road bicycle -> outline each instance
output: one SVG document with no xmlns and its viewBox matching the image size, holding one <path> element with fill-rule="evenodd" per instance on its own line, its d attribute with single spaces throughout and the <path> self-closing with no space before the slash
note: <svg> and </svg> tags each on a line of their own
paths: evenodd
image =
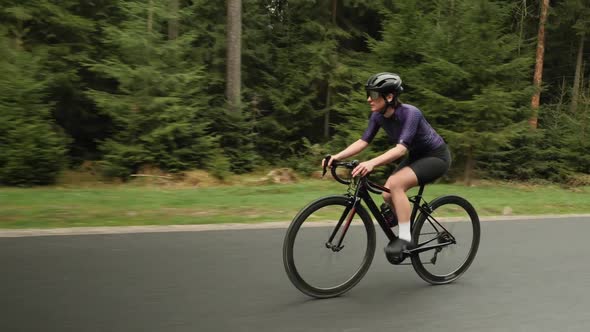
<svg viewBox="0 0 590 332">
<path fill-rule="evenodd" d="M 333 161 L 331 169 L 332 178 L 349 187 L 344 195 L 333 195 L 317 199 L 306 206 L 294 217 L 286 233 L 283 246 L 283 260 L 286 272 L 293 285 L 303 293 L 316 298 L 328 298 L 338 296 L 352 289 L 366 274 L 374 257 L 377 239 L 373 219 L 377 222 L 390 242 L 398 238 L 371 197 L 370 193 L 379 194 L 390 190 L 369 180 L 366 175 L 347 179 L 337 173 L 337 167 L 343 167 L 349 171 L 358 166 L 358 161 L 347 162 Z M 404 251 L 401 255 L 387 257 L 388 261 L 395 265 L 411 265 L 403 262 L 409 257 L 416 273 L 426 282 L 437 285 L 453 282 L 466 272 L 476 256 L 480 239 L 480 226 L 478 214 L 472 205 L 464 198 L 453 195 L 445 195 L 428 202 L 423 197 L 425 185 L 420 185 L 417 195 L 408 198 L 413 206 L 411 215 L 412 249 Z M 326 174 L 326 166 L 322 173 Z"/>
</svg>

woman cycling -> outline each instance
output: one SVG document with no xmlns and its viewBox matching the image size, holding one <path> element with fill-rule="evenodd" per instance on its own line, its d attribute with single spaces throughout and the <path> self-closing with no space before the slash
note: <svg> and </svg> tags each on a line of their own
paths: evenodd
<svg viewBox="0 0 590 332">
<path fill-rule="evenodd" d="M 391 193 L 383 193 L 383 200 L 394 209 L 399 223 L 399 239 L 391 242 L 386 246 L 385 251 L 387 255 L 399 255 L 403 250 L 410 249 L 411 245 L 410 217 L 411 207 L 406 192 L 410 188 L 432 182 L 445 174 L 451 165 L 451 157 L 450 152 L 442 137 L 435 131 L 425 119 L 421 111 L 414 106 L 401 103 L 398 98 L 403 89 L 400 76 L 393 73 L 383 72 L 374 75 L 369 78 L 365 86 L 368 101 L 372 113 L 370 117 L 368 126 L 361 138 L 330 158 L 328 166 L 335 160 L 341 160 L 356 155 L 366 148 L 382 126 L 386 132 L 391 144 L 396 144 L 393 148 L 370 160 L 360 163 L 352 172 L 352 176 L 366 175 L 378 166 L 385 165 L 406 156 L 388 179 L 385 185 Z"/>
</svg>

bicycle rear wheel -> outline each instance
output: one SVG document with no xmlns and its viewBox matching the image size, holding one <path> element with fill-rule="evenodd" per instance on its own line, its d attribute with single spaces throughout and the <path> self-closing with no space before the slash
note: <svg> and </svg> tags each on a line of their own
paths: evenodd
<svg viewBox="0 0 590 332">
<path fill-rule="evenodd" d="M 283 251 L 283 259 L 286 272 L 289 278 L 295 287 L 307 295 L 318 298 L 326 298 L 338 296 L 346 292 L 356 285 L 367 272 L 374 255 L 376 243 L 375 229 L 371 219 L 365 209 L 358 203 L 352 209 L 352 199 L 345 196 L 329 196 L 313 202 L 300 211 L 296 216 L 288 229 L 284 240 Z M 339 243 L 343 233 L 345 235 Z"/>
<path fill-rule="evenodd" d="M 480 238 L 480 225 L 478 216 L 472 205 L 466 200 L 457 196 L 445 196 L 435 199 L 430 205 L 431 213 L 422 212 L 417 219 L 412 232 L 412 236 L 417 248 L 425 248 L 429 246 L 437 246 L 443 244 L 439 248 L 412 254 L 411 258 L 414 269 L 422 279 L 432 284 L 447 284 L 459 278 L 469 267 L 473 261 L 478 250 Z"/>
</svg>

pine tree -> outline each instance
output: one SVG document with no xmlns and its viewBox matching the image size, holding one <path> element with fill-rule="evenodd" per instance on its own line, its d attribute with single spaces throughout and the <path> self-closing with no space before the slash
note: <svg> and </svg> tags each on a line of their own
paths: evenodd
<svg viewBox="0 0 590 332">
<path fill-rule="evenodd" d="M 580 102 L 580 91 L 582 87 L 583 68 L 583 64 L 585 44 L 588 34 L 590 34 L 590 1 L 584 0 L 567 0 L 560 3 L 556 9 L 557 15 L 556 22 L 562 29 L 566 29 L 576 39 L 572 44 L 572 57 L 569 62 L 575 64 L 574 67 L 573 81 L 571 85 L 571 91 L 570 112 L 575 114 Z"/>
<path fill-rule="evenodd" d="M 242 0 L 227 0 L 227 15 L 226 20 L 227 32 L 227 36 L 226 40 L 227 44 L 227 53 L 226 57 L 227 61 L 226 80 L 226 94 L 230 109 L 235 112 L 239 111 L 241 103 L 241 59 L 242 25 Z"/>
<path fill-rule="evenodd" d="M 464 165 L 465 182 L 470 183 L 476 163 L 478 152 L 506 144 L 512 135 L 515 127 L 523 120 L 523 103 L 530 94 L 528 75 L 531 59 L 526 52 L 518 56 L 518 36 L 504 27 L 510 18 L 510 7 L 496 2 L 479 0 L 475 1 L 454 1 L 454 7 L 448 7 L 446 3 L 426 4 L 416 1 L 401 2 L 384 28 L 384 39 L 373 44 L 374 53 L 377 57 L 376 64 L 399 72 L 405 80 L 409 94 L 402 99 L 413 103 L 424 111 L 427 118 L 442 135 L 452 148 L 456 162 Z"/>
<path fill-rule="evenodd" d="M 209 120 L 202 115 L 208 104 L 208 98 L 203 92 L 206 87 L 202 66 L 194 62 L 191 52 L 191 46 L 196 34 L 182 31 L 176 39 L 170 39 L 168 34 L 169 12 L 168 2 L 153 0 L 148 3 L 133 1 L 122 1 L 121 6 L 126 18 L 119 26 L 113 25 L 104 27 L 107 33 L 105 44 L 117 52 L 102 61 L 88 65 L 94 72 L 115 82 L 114 89 L 100 91 L 94 90 L 89 93 L 103 113 L 109 116 L 117 129 L 112 137 L 104 141 L 101 147 L 104 152 L 104 166 L 108 174 L 126 178 L 144 164 L 152 164 L 169 171 L 177 171 L 193 168 L 204 168 L 208 166 L 218 146 L 215 138 L 208 134 Z M 187 13 L 181 9 L 173 14 L 182 17 Z"/>
<path fill-rule="evenodd" d="M 244 16 L 245 31 L 244 64 L 244 100 L 247 104 L 246 108 L 255 115 L 255 131 L 261 134 L 257 137 L 257 151 L 266 159 L 283 159 L 295 156 L 305 150 L 308 142 L 318 143 L 325 140 L 331 125 L 339 121 L 338 114 L 332 112 L 341 99 L 339 93 L 349 89 L 349 81 L 350 71 L 345 64 L 348 55 L 339 53 L 341 44 L 352 36 L 334 23 L 339 19 L 333 16 L 333 1 L 321 1 L 316 4 L 310 1 L 295 1 L 250 1 L 243 7 L 255 13 L 247 12 Z M 340 12 L 347 9 L 343 5 L 335 9 Z M 332 114 L 326 124 L 328 111 Z M 257 6 L 247 5 L 255 2 Z"/>
<path fill-rule="evenodd" d="M 52 106 L 44 101 L 47 94 L 48 83 L 42 65 L 46 54 L 23 50 L 29 45 L 18 40 L 9 40 L 5 38 L 6 30 L 0 28 L 0 73 L 0 108 L 0 185 L 41 185 L 54 183 L 60 171 L 65 164 L 65 154 L 66 140 L 52 121 L 50 114 Z"/>
<path fill-rule="evenodd" d="M 538 110 L 540 103 L 540 99 L 543 68 L 544 64 L 545 42 L 545 29 L 549 6 L 549 0 L 541 0 L 540 10 L 539 25 L 537 41 L 537 48 L 535 60 L 535 69 L 533 81 L 534 81 L 535 91 L 531 100 L 532 115 L 529 120 L 529 123 L 532 128 L 536 129 L 538 125 Z"/>
<path fill-rule="evenodd" d="M 69 155 L 74 158 L 74 164 L 86 158 L 96 158 L 96 146 L 94 139 L 103 137 L 108 130 L 108 121 L 94 112 L 92 103 L 84 94 L 85 86 L 92 82 L 82 64 L 89 53 L 94 51 L 95 41 L 100 37 L 100 32 L 95 30 L 95 19 L 102 17 L 109 6 L 109 1 L 82 2 L 73 0 L 39 0 L 25 1 L 8 0 L 3 3 L 7 6 L 0 10 L 0 17 L 8 26 L 8 33 L 19 47 L 41 50 L 46 54 L 41 65 L 46 74 L 47 85 L 45 101 L 53 103 L 52 114 L 56 121 L 72 139 L 69 149 Z M 117 17 L 110 12 L 109 17 Z"/>
<path fill-rule="evenodd" d="M 258 157 L 254 147 L 256 136 L 253 129 L 253 119 L 255 115 L 243 102 L 240 108 L 232 108 L 226 98 L 226 37 L 226 14 L 224 2 L 194 1 L 190 6 L 186 7 L 187 16 L 186 20 L 187 30 L 198 31 L 192 43 L 193 47 L 192 57 L 204 66 L 206 84 L 203 91 L 208 97 L 208 104 L 202 111 L 202 118 L 209 120 L 210 124 L 207 130 L 208 135 L 216 137 L 219 147 L 223 150 L 213 153 L 209 168 L 216 171 L 215 164 L 225 165 L 234 173 L 244 173 L 252 170 L 258 164 Z M 257 0 L 244 3 L 242 7 L 246 11 L 243 15 L 245 21 L 252 16 L 258 17 L 257 8 L 253 5 Z M 260 42 L 252 46 L 242 46 L 243 52 L 250 48 L 264 48 L 265 41 Z M 246 64 L 241 66 L 242 70 L 241 76 L 243 77 L 248 68 Z M 246 33 L 257 34 L 244 28 L 243 40 L 247 38 Z M 242 84 L 241 91 L 243 96 L 245 88 Z"/>
</svg>

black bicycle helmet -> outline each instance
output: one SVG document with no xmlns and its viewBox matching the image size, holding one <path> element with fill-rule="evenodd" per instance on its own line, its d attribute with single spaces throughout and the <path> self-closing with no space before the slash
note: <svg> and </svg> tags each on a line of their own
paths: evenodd
<svg viewBox="0 0 590 332">
<path fill-rule="evenodd" d="M 398 74 L 387 72 L 383 72 L 374 75 L 369 78 L 365 86 L 366 90 L 378 91 L 382 93 L 389 93 L 394 92 L 399 93 L 403 91 L 402 82 L 401 78 Z"/>
<path fill-rule="evenodd" d="M 403 90 L 401 77 L 395 73 L 386 72 L 382 72 L 374 75 L 369 78 L 365 86 L 366 91 L 378 91 L 386 100 L 385 96 L 389 93 L 395 93 L 394 99 L 390 102 L 386 101 L 386 106 L 381 112 L 383 114 L 388 106 L 394 106 L 397 102 L 399 94 L 404 91 Z"/>
</svg>

